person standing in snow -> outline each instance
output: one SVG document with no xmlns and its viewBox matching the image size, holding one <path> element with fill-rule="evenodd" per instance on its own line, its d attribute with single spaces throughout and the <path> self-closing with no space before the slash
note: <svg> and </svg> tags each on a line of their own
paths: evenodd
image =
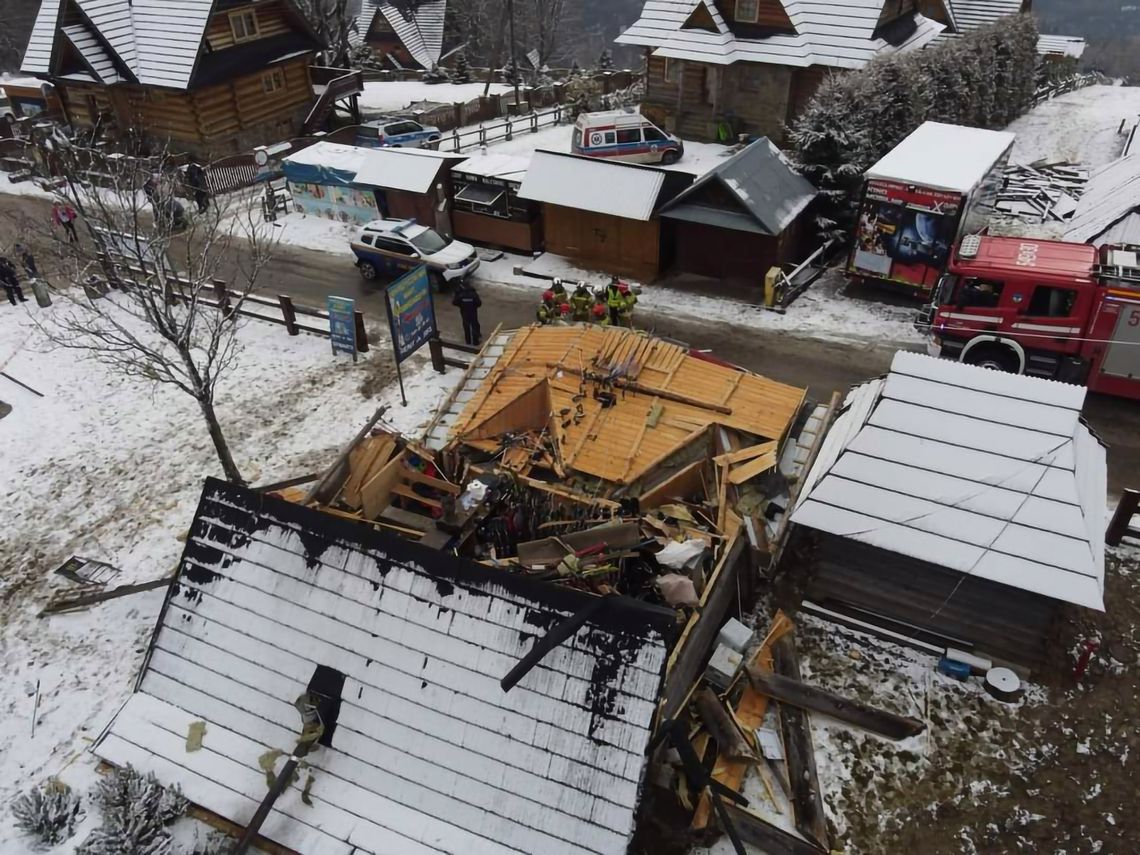
<svg viewBox="0 0 1140 855">
<path fill-rule="evenodd" d="M 628 284 L 624 282 L 619 282 L 618 288 L 623 300 L 622 304 L 619 310 L 619 324 L 628 328 L 633 328 L 633 322 L 632 318 L 634 306 L 636 305 L 638 299 Z"/>
<path fill-rule="evenodd" d="M 620 291 L 622 284 L 617 276 L 613 276 L 606 290 L 606 300 L 609 311 L 611 325 L 619 325 L 621 321 L 620 316 L 621 311 L 625 303 L 625 295 Z"/>
<path fill-rule="evenodd" d="M 78 237 L 75 226 L 75 221 L 77 218 L 77 214 L 74 208 L 68 203 L 57 201 L 53 203 L 51 215 L 53 223 L 57 225 L 62 226 L 68 235 L 68 241 L 72 243 L 78 242 Z"/>
<path fill-rule="evenodd" d="M 19 280 L 16 268 L 8 258 L 0 256 L 0 281 L 11 304 L 15 306 L 18 302 L 25 302 L 26 299 L 19 284 Z"/>
<path fill-rule="evenodd" d="M 574 292 L 571 296 L 569 300 L 573 310 L 573 317 L 576 322 L 588 322 L 591 317 L 591 307 L 594 301 L 587 284 L 583 281 L 579 281 Z"/>
<path fill-rule="evenodd" d="M 478 310 L 481 306 L 481 298 L 467 279 L 461 281 L 452 302 L 459 309 L 463 325 L 465 341 L 468 345 L 477 346 L 481 343 L 481 332 L 478 317 Z"/>
<path fill-rule="evenodd" d="M 39 278 L 38 271 L 34 257 L 30 249 L 22 243 L 17 242 L 13 247 L 13 251 L 21 263 L 27 275 L 31 279 Z"/>
<path fill-rule="evenodd" d="M 208 210 L 210 197 L 207 178 L 204 168 L 195 161 L 191 161 L 187 167 L 185 174 L 187 186 L 191 189 L 198 213 L 203 213 Z"/>
</svg>

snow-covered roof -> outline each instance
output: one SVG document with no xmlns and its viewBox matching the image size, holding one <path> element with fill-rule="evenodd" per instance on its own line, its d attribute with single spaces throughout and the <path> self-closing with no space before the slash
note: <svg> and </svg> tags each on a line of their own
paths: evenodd
<svg viewBox="0 0 1140 855">
<path fill-rule="evenodd" d="M 594 158 L 539 150 L 535 152 L 517 195 L 521 198 L 587 211 L 643 221 L 651 219 L 659 204 L 668 173 L 664 170 L 638 165 L 610 162 Z"/>
<path fill-rule="evenodd" d="M 1065 241 L 1084 243 L 1089 242 L 1101 243 L 1100 236 L 1117 223 L 1140 209 L 1140 154 L 1134 154 L 1116 160 L 1098 171 L 1090 178 L 1080 199 L 1065 234 Z"/>
<path fill-rule="evenodd" d="M 364 149 L 365 154 L 356 174 L 355 183 L 417 193 L 426 193 L 431 190 L 448 158 L 437 152 L 422 154 L 420 150 L 392 148 Z"/>
<path fill-rule="evenodd" d="M 76 0 L 89 22 L 58 26 L 60 0 L 44 0 L 26 50 L 21 72 L 49 75 L 58 29 L 73 43 L 103 83 L 132 80 L 141 84 L 184 89 L 189 88 L 213 5 L 213 0 Z"/>
<path fill-rule="evenodd" d="M 531 156 L 514 154 L 500 154 L 492 152 L 487 152 L 474 155 L 455 165 L 452 171 L 473 175 L 501 178 L 510 181 L 521 181 L 529 167 Z"/>
<path fill-rule="evenodd" d="M 1003 18 L 1018 14 L 1022 11 L 1023 0 L 947 0 L 958 32 L 965 33 L 997 22 Z"/>
<path fill-rule="evenodd" d="M 735 35 L 714 4 L 708 0 L 647 0 L 639 19 L 615 40 L 619 43 L 651 47 L 655 56 L 725 65 L 741 61 L 806 67 L 816 65 L 840 68 L 860 68 L 875 56 L 918 49 L 932 41 L 944 28 L 943 24 L 917 13 L 913 13 L 914 28 L 901 30 L 897 39 L 890 28 L 879 29 L 878 24 L 885 0 L 848 0 L 842 3 L 813 0 L 781 0 L 795 33 L 776 33 L 760 38 L 746 38 Z M 715 31 L 684 26 L 702 4 L 711 17 Z"/>
<path fill-rule="evenodd" d="M 889 180 L 964 193 L 973 189 L 1012 147 L 1016 135 L 1011 133 L 926 121 L 867 171 L 864 178 Z"/>
<path fill-rule="evenodd" d="M 417 5 L 405 4 L 398 6 L 387 0 L 363 0 L 361 12 L 357 20 L 357 32 L 354 38 L 358 43 L 363 41 L 376 16 L 382 15 L 412 57 L 427 70 L 438 63 L 442 52 L 446 14 L 447 0 L 424 0 Z"/>
<path fill-rule="evenodd" d="M 709 182 L 717 182 L 749 213 L 756 226 L 753 230 L 769 235 L 780 235 L 817 195 L 816 189 L 793 169 L 777 147 L 768 138 L 761 138 L 718 165 L 664 206 L 662 210 L 662 217 L 712 224 L 725 224 L 722 207 L 710 208 L 693 199 Z"/>
<path fill-rule="evenodd" d="M 163 784 L 178 784 L 192 802 L 244 826 L 267 791 L 261 759 L 276 748 L 278 771 L 297 742 L 302 722 L 293 702 L 311 685 L 319 665 L 340 702 L 330 742 L 307 755 L 301 777 L 275 802 L 261 835 L 305 855 L 380 855 L 625 853 L 631 836 L 648 743 L 674 620 L 673 612 L 614 597 L 567 641 L 550 652 L 507 693 L 499 682 L 547 630 L 597 598 L 467 561 L 324 513 L 211 479 L 206 485 L 175 582 L 170 589 L 136 690 L 94 748 L 103 760 L 155 773 Z M 200 749 L 187 749 L 187 735 L 194 721 L 205 724 Z"/>
<path fill-rule="evenodd" d="M 283 159 L 283 163 L 313 166 L 357 174 L 363 166 L 367 157 L 373 149 L 325 141 L 321 141 L 306 147 Z"/>
<path fill-rule="evenodd" d="M 1106 451 L 1081 419 L 1085 388 L 987 369 L 899 351 L 886 377 L 859 386 L 850 393 L 806 480 L 791 519 L 799 524 L 973 576 L 1094 609 L 1103 610 L 1105 500 L 1107 480 Z"/>
<path fill-rule="evenodd" d="M 1077 59 L 1082 56 L 1087 46 L 1086 41 L 1080 37 L 1041 34 L 1038 40 L 1037 52 L 1042 55 L 1062 56 Z"/>
</svg>

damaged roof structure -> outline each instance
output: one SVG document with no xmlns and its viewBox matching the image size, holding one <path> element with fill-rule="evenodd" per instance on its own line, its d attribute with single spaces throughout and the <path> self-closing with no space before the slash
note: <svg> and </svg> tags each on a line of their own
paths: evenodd
<svg viewBox="0 0 1140 855">
<path fill-rule="evenodd" d="M 674 621 L 673 612 L 622 598 L 611 598 L 507 692 L 500 682 L 544 633 L 597 598 L 489 568 L 316 510 L 211 479 L 206 484 L 175 582 L 167 597 L 135 692 L 94 747 L 104 761 L 152 772 L 166 785 L 179 785 L 192 802 L 241 826 L 249 821 L 266 790 L 266 781 L 292 752 L 302 723 L 294 702 L 307 690 L 334 697 L 336 710 L 326 720 L 320 748 L 308 755 L 298 777 L 276 802 L 261 831 L 264 837 L 304 855 L 364 853 L 625 853 L 632 832 L 652 723 Z"/>
<path fill-rule="evenodd" d="M 1106 450 L 1081 417 L 1086 388 L 902 352 L 895 355 L 889 375 L 854 388 L 827 436 L 792 513 L 793 522 L 818 534 L 817 562 L 807 587 L 810 600 L 936 643 L 983 651 L 1032 666 L 1041 658 L 1059 606 L 1069 604 L 1103 611 Z"/>
</svg>

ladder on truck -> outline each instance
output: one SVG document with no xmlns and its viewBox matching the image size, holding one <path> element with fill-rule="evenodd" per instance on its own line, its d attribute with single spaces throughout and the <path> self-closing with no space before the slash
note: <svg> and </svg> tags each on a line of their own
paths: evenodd
<svg viewBox="0 0 1140 855">
<path fill-rule="evenodd" d="M 1127 287 L 1140 288 L 1140 245 L 1118 245 L 1104 248 L 1101 254 L 1101 261 L 1093 266 L 1093 272 L 1101 281 L 1119 283 Z"/>
</svg>

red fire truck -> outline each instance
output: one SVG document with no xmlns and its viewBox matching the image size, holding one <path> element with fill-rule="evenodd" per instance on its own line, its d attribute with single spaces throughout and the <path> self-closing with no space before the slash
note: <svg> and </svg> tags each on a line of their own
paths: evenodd
<svg viewBox="0 0 1140 855">
<path fill-rule="evenodd" d="M 997 369 L 1086 385 L 1093 391 L 1140 399 L 1140 246 L 1106 246 L 1099 249 L 1091 245 L 1008 237 L 966 236 L 955 249 L 948 270 L 935 289 L 933 302 L 919 315 L 918 326 L 929 333 L 931 354 Z"/>
</svg>

